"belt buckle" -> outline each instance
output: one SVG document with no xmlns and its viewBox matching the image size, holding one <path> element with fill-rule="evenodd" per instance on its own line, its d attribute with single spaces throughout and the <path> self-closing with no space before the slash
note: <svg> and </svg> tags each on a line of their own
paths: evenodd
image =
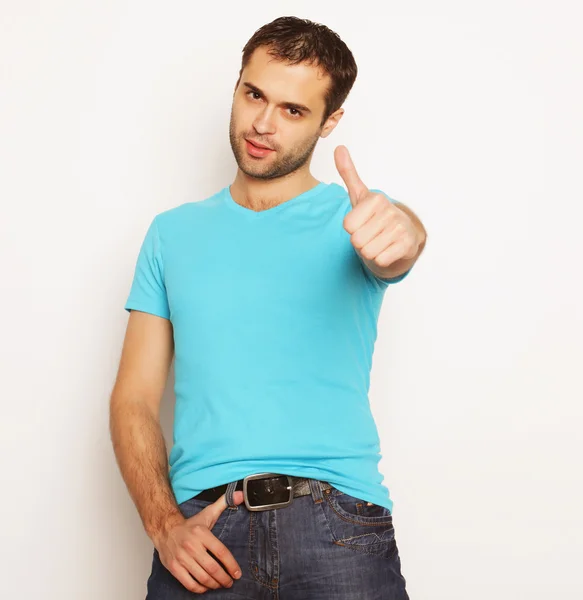
<svg viewBox="0 0 583 600">
<path fill-rule="evenodd" d="M 274 473 L 258 473 L 256 474 L 248 475 L 243 480 L 243 491 L 245 504 L 248 510 L 253 511 L 260 511 L 284 507 L 290 505 L 293 500 L 293 494 L 292 481 L 289 475 Z M 260 505 L 251 505 L 248 498 L 248 482 L 255 480 L 268 478 L 269 477 L 286 477 L 288 481 L 289 498 L 286 501 L 282 502 Z"/>
</svg>

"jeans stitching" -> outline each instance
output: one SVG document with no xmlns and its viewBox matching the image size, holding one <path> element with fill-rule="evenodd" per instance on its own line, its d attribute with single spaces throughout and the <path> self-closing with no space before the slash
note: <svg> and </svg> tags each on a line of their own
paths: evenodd
<svg viewBox="0 0 583 600">
<path fill-rule="evenodd" d="M 258 573 L 258 566 L 257 562 L 254 558 L 252 544 L 254 542 L 255 534 L 253 526 L 255 518 L 256 518 L 252 511 L 250 511 L 249 520 L 249 530 L 248 549 L 250 572 L 252 577 L 259 583 L 272 591 L 277 589 L 277 584 L 272 584 L 256 573 Z"/>
<path fill-rule="evenodd" d="M 382 521 L 372 521 L 364 520 L 366 521 L 359 520 L 358 515 L 354 515 L 355 518 L 350 518 L 345 515 L 339 511 L 332 501 L 330 494 L 323 494 L 326 498 L 327 502 L 331 509 L 340 518 L 344 521 L 349 523 L 366 526 L 379 526 L 392 524 L 393 520 L 392 515 L 388 516 Z M 375 519 L 378 517 L 368 517 L 371 519 Z"/>
</svg>

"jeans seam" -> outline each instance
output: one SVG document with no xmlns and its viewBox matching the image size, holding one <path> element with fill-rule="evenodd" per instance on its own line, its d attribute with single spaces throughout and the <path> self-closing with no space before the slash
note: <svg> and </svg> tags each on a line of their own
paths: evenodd
<svg viewBox="0 0 583 600">
<path fill-rule="evenodd" d="M 325 494 L 328 505 L 335 514 L 344 521 L 348 523 L 366 526 L 392 525 L 393 521 L 392 515 L 388 517 L 383 521 L 362 521 L 357 518 L 353 519 L 347 517 L 339 512 L 333 504 L 329 494 Z M 359 517 L 356 514 L 355 517 Z"/>
</svg>

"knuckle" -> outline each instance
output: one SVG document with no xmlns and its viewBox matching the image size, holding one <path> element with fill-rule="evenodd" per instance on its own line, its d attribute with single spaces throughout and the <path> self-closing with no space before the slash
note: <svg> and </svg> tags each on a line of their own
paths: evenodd
<svg viewBox="0 0 583 600">
<path fill-rule="evenodd" d="M 351 238 L 352 245 L 359 249 L 362 247 L 361 237 L 359 235 L 355 234 L 353 234 Z"/>
<path fill-rule="evenodd" d="M 176 554 L 176 559 L 177 564 L 183 567 L 187 567 L 188 566 L 189 558 L 186 552 L 180 551 Z"/>
<path fill-rule="evenodd" d="M 202 533 L 206 528 L 203 524 L 199 523 L 195 523 L 194 525 L 193 523 L 191 530 L 193 534 L 197 535 L 197 536 L 202 534 Z"/>
<path fill-rule="evenodd" d="M 222 561 L 230 556 L 230 552 L 223 543 L 221 545 L 217 547 L 216 551 L 213 551 L 214 555 Z"/>
<path fill-rule="evenodd" d="M 221 567 L 214 561 L 210 561 L 212 562 L 209 562 L 208 566 L 205 567 L 207 571 L 208 572 L 213 575 L 217 574 L 221 569 Z"/>
<path fill-rule="evenodd" d="M 388 257 L 386 258 L 380 259 L 377 261 L 379 266 L 382 267 L 388 267 L 393 261 L 389 258 Z"/>
<path fill-rule="evenodd" d="M 388 209 L 386 209 L 381 211 L 379 216 L 380 220 L 380 221 L 384 227 L 386 227 L 390 224 L 394 217 Z"/>
<path fill-rule="evenodd" d="M 170 560 L 168 564 L 168 568 L 172 573 L 176 573 L 181 565 L 180 564 L 176 558 L 174 558 Z"/>
<path fill-rule="evenodd" d="M 189 585 L 186 586 L 188 590 L 194 593 L 199 593 L 201 594 L 206 592 L 208 589 L 202 586 L 194 582 Z"/>
<path fill-rule="evenodd" d="M 219 586 L 209 575 L 205 573 L 205 574 L 199 577 L 197 575 L 197 578 L 202 585 L 207 587 L 208 588 L 212 588 L 217 589 Z"/>
</svg>

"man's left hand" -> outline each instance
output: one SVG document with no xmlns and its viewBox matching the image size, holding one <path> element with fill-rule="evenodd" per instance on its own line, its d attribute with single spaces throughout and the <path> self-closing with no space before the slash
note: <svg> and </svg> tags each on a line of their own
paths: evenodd
<svg viewBox="0 0 583 600">
<path fill-rule="evenodd" d="M 350 240 L 358 254 L 382 272 L 398 260 L 408 261 L 416 257 L 423 239 L 422 233 L 415 225 L 412 218 L 381 193 L 371 192 L 359 177 L 346 146 L 337 146 L 334 153 L 336 167 L 346 185 L 353 209 L 344 217 L 343 226 L 351 236 Z"/>
</svg>

